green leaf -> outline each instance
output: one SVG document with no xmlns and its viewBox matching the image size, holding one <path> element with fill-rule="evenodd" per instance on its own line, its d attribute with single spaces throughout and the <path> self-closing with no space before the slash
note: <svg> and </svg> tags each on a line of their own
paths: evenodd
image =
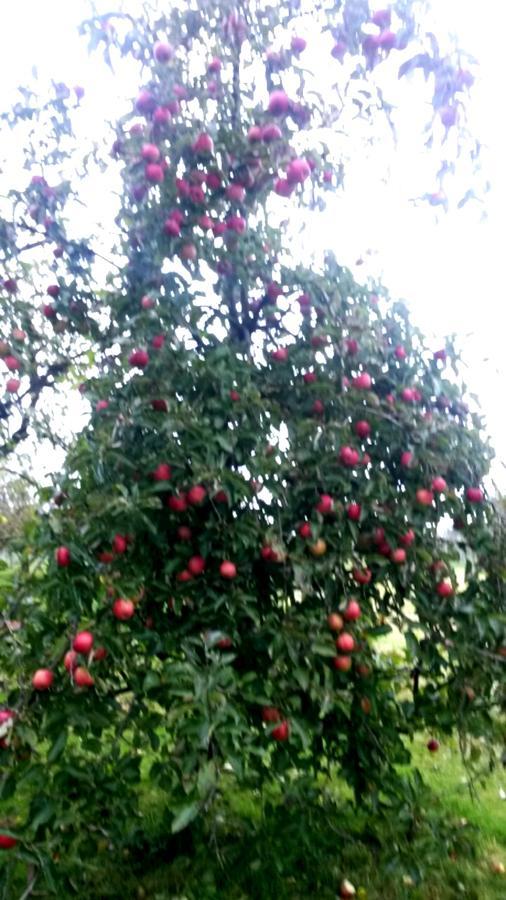
<svg viewBox="0 0 506 900">
<path fill-rule="evenodd" d="M 66 745 L 68 734 L 67 730 L 63 730 L 58 736 L 53 743 L 49 751 L 47 758 L 49 762 L 53 762 L 60 756 L 64 749 Z"/>
<path fill-rule="evenodd" d="M 200 810 L 200 803 L 194 802 L 182 808 L 172 821 L 171 830 L 173 834 L 185 829 L 197 816 Z"/>
</svg>

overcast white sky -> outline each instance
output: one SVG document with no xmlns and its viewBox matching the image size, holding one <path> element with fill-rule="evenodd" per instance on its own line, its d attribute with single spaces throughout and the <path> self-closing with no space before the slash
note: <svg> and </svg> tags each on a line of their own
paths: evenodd
<svg viewBox="0 0 506 900">
<path fill-rule="evenodd" d="M 479 77 L 473 92 L 472 127 L 488 148 L 487 161 L 492 189 L 486 200 L 488 220 L 481 223 L 475 205 L 436 218 L 434 211 L 410 204 L 413 174 L 423 166 L 423 154 L 416 158 L 408 141 L 395 158 L 390 183 L 385 187 L 365 166 L 322 218 L 322 228 L 315 240 L 332 246 L 339 260 L 349 265 L 363 255 L 368 261 L 368 271 L 381 277 L 392 294 L 408 299 L 415 321 L 438 343 L 443 335 L 457 330 L 469 365 L 465 378 L 471 390 L 479 395 L 499 461 L 506 461 L 506 417 L 503 410 L 506 385 L 504 260 L 506 233 L 506 129 L 504 113 L 504 36 L 506 32 L 506 4 L 492 0 L 434 0 L 434 29 L 438 34 L 454 30 L 462 46 L 480 61 Z M 42 80 L 53 77 L 70 85 L 82 84 L 86 91 L 82 112 L 90 129 L 100 131 L 104 118 L 114 118 L 115 96 L 132 92 L 135 86 L 113 81 L 94 56 L 90 61 L 84 41 L 77 35 L 76 26 L 88 12 L 87 0 L 14 0 L 3 9 L 0 45 L 3 105 L 10 100 L 16 84 L 31 82 L 31 67 L 36 65 Z M 506 491 L 506 469 L 499 462 L 494 468 L 494 480 Z M 116 4 L 96 4 L 106 12 Z M 468 186 L 462 183 L 462 195 Z"/>
</svg>

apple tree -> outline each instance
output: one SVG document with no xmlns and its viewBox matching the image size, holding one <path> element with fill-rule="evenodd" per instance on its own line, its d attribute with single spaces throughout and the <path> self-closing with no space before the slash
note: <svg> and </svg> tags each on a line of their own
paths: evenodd
<svg viewBox="0 0 506 900">
<path fill-rule="evenodd" d="M 286 785 L 295 773 L 311 782 L 338 774 L 352 787 L 356 803 L 396 815 L 407 807 L 405 767 L 410 763 L 410 739 L 421 731 L 431 752 L 456 729 L 469 760 L 476 761 L 478 740 L 486 736 L 492 760 L 501 735 L 497 721 L 506 652 L 504 575 L 494 526 L 495 515 L 483 485 L 492 454 L 460 379 L 456 346 L 429 347 L 404 307 L 378 285 L 358 283 L 329 250 L 311 262 L 293 251 L 290 217 L 298 205 L 314 216 L 328 193 L 339 188 L 346 151 L 333 137 L 358 107 L 365 121 L 391 115 L 380 80 L 382 66 L 394 65 L 401 79 L 420 67 L 433 88 L 435 135 L 459 134 L 458 153 L 465 144 L 463 97 L 473 79 L 458 57 L 444 56 L 405 0 L 371 14 L 367 3 L 312 4 L 311 24 L 328 59 L 321 77 L 305 67 L 311 43 L 298 28 L 305 4 L 200 0 L 196 9 L 175 5 L 166 16 L 147 2 L 139 19 L 126 14 L 95 16 L 81 26 L 93 48 L 102 48 L 113 66 L 121 59 L 139 67 L 141 88 L 117 127 L 108 164 L 123 181 L 113 265 L 105 284 L 96 284 L 96 238 L 79 242 L 67 236 L 66 208 L 75 186 L 50 187 L 44 174 L 32 174 L 28 189 L 12 193 L 12 220 L 1 231 L 6 307 L 1 354 L 7 376 L 0 411 L 4 457 L 26 438 L 51 387 L 63 382 L 68 405 L 78 393 L 89 406 L 88 423 L 72 442 L 54 487 L 41 489 L 39 512 L 17 540 L 19 565 L 1 609 L 1 844 L 6 884 L 22 864 L 50 890 L 79 885 L 79 871 L 92 868 L 99 841 L 121 849 L 144 839 L 138 788 L 144 780 L 163 797 L 167 834 L 185 833 L 212 821 L 222 796 L 234 786 Z M 52 164 L 73 159 L 61 135 L 73 136 L 69 113 L 77 98 L 60 86 L 40 109 L 31 96 L 7 120 L 27 119 L 35 134 L 47 113 L 55 130 Z M 23 237 L 51 253 L 24 260 Z M 32 141 L 27 150 L 28 166 L 35 166 Z M 428 197 L 441 203 L 440 187 Z M 389 652 L 387 636 L 401 649 Z"/>
</svg>

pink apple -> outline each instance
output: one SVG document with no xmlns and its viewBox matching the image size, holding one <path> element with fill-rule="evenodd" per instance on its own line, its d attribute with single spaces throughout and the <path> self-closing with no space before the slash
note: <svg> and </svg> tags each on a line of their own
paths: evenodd
<svg viewBox="0 0 506 900">
<path fill-rule="evenodd" d="M 423 488 L 417 490 L 416 495 L 417 502 L 422 505 L 430 506 L 433 502 L 434 497 L 432 491 Z"/>
<path fill-rule="evenodd" d="M 69 549 L 64 546 L 59 546 L 55 551 L 55 559 L 58 566 L 63 568 L 69 566 L 71 561 L 71 554 Z"/>
<path fill-rule="evenodd" d="M 141 156 L 144 161 L 148 163 L 157 163 L 160 158 L 160 151 L 158 147 L 154 144 L 150 143 L 144 143 L 141 149 Z"/>
<path fill-rule="evenodd" d="M 268 110 L 271 115 L 283 115 L 288 112 L 290 105 L 289 99 L 285 92 L 281 90 L 276 90 L 270 94 L 268 106 Z"/>
<path fill-rule="evenodd" d="M 154 45 L 153 50 L 153 54 L 156 61 L 160 63 L 164 64 L 168 62 L 172 59 L 173 55 L 173 49 L 171 45 L 167 42 L 161 41 L 157 41 Z"/>
<path fill-rule="evenodd" d="M 471 503 L 479 503 L 483 501 L 484 497 L 483 493 L 481 489 L 477 487 L 468 487 L 466 491 L 466 499 Z"/>
<path fill-rule="evenodd" d="M 129 364 L 133 367 L 137 367 L 142 368 L 146 367 L 149 361 L 149 356 L 146 350 L 141 349 L 137 349 L 130 354 L 129 359 Z"/>
<path fill-rule="evenodd" d="M 192 575 L 197 576 L 203 573 L 206 565 L 205 560 L 202 556 L 198 555 L 194 555 L 189 559 L 187 567 Z"/>
<path fill-rule="evenodd" d="M 156 163 L 147 163 L 144 170 L 145 176 L 147 181 L 154 184 L 163 182 L 164 178 L 164 172 L 163 168 L 160 164 Z"/>
<path fill-rule="evenodd" d="M 359 521 L 361 514 L 361 504 L 354 502 L 347 505 L 347 517 L 352 521 Z"/>
<path fill-rule="evenodd" d="M 369 390 L 372 385 L 372 381 L 371 377 L 368 373 L 364 372 L 353 378 L 352 383 L 353 387 L 363 390 Z"/>
<path fill-rule="evenodd" d="M 208 155 L 212 155 L 214 151 L 214 145 L 213 140 L 209 134 L 205 133 L 201 133 L 194 142 L 192 146 L 193 151 L 198 154 L 206 156 Z"/>
<path fill-rule="evenodd" d="M 354 599 L 350 599 L 345 610 L 343 614 L 345 619 L 348 621 L 356 621 L 361 615 L 361 610 L 358 602 Z"/>
<path fill-rule="evenodd" d="M 74 638 L 72 646 L 74 651 L 78 653 L 87 654 L 91 651 L 94 641 L 94 637 L 92 633 L 86 630 L 78 633 Z"/>
<path fill-rule="evenodd" d="M 360 439 L 365 439 L 370 435 L 371 431 L 371 427 L 369 423 L 365 420 L 359 420 L 354 427 L 355 432 Z"/>
<path fill-rule="evenodd" d="M 223 578 L 230 579 L 228 580 L 236 578 L 237 570 L 235 565 L 233 562 L 226 560 L 221 563 L 220 568 L 220 574 Z"/>
<path fill-rule="evenodd" d="M 37 669 L 32 678 L 32 685 L 34 689 L 40 691 L 49 689 L 53 683 L 54 679 L 54 674 L 49 668 Z"/>
<path fill-rule="evenodd" d="M 316 505 L 316 510 L 323 515 L 328 515 L 333 512 L 334 504 L 333 498 L 328 494 L 321 494 L 319 501 Z"/>
<path fill-rule="evenodd" d="M 440 476 L 436 476 L 432 481 L 432 490 L 437 493 L 441 493 L 447 490 L 447 484 L 444 478 Z"/>
<path fill-rule="evenodd" d="M 113 603 L 112 608 L 113 615 L 118 619 L 122 621 L 125 621 L 133 617 L 135 610 L 135 605 L 130 599 L 119 598 Z"/>
<path fill-rule="evenodd" d="M 201 485 L 194 485 L 187 493 L 186 498 L 188 503 L 193 506 L 198 506 L 202 504 L 207 495 L 206 489 Z"/>
<path fill-rule="evenodd" d="M 391 560 L 395 563 L 401 565 L 406 562 L 406 550 L 401 547 L 391 550 Z"/>
<path fill-rule="evenodd" d="M 337 649 L 344 653 L 350 653 L 354 650 L 355 646 L 355 641 L 352 635 L 347 632 L 343 632 L 336 638 L 336 645 Z"/>
</svg>

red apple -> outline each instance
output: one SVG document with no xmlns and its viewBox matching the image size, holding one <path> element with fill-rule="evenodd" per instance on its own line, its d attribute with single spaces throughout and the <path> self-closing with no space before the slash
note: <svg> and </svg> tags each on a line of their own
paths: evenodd
<svg viewBox="0 0 506 900">
<path fill-rule="evenodd" d="M 147 143 L 142 145 L 141 152 L 141 156 L 144 161 L 148 163 L 157 163 L 160 158 L 160 150 L 155 144 Z"/>
<path fill-rule="evenodd" d="M 365 420 L 359 420 L 354 427 L 355 432 L 360 439 L 365 439 L 370 435 L 371 431 L 371 427 L 369 423 Z"/>
<path fill-rule="evenodd" d="M 321 494 L 319 501 L 316 505 L 316 510 L 323 515 L 328 515 L 333 512 L 334 504 L 333 498 L 327 494 Z"/>
<path fill-rule="evenodd" d="M 339 455 L 339 459 L 341 463 L 349 467 L 353 467 L 357 465 L 360 459 L 360 455 L 358 451 L 353 448 L 349 446 L 345 446 L 340 449 Z"/>
<path fill-rule="evenodd" d="M 40 691 L 49 689 L 53 683 L 54 679 L 54 674 L 49 668 L 37 669 L 32 678 L 32 684 L 35 689 Z"/>
<path fill-rule="evenodd" d="M 411 466 L 413 459 L 413 453 L 410 451 L 405 451 L 401 453 L 400 462 L 403 467 L 408 468 Z"/>
<path fill-rule="evenodd" d="M 306 384 L 316 383 L 315 382 L 317 381 L 317 377 L 315 372 L 307 372 L 303 374 L 303 379 Z"/>
<path fill-rule="evenodd" d="M 145 165 L 144 173 L 147 181 L 153 184 L 158 184 L 163 182 L 164 178 L 164 169 L 162 165 L 157 163 L 149 163 Z"/>
<path fill-rule="evenodd" d="M 55 549 L 55 556 L 56 564 L 60 567 L 69 567 L 71 560 L 71 554 L 69 549 L 65 546 L 61 546 Z"/>
<path fill-rule="evenodd" d="M 417 490 L 416 495 L 417 502 L 422 505 L 430 506 L 433 502 L 433 494 L 430 490 L 421 488 Z"/>
<path fill-rule="evenodd" d="M 194 152 L 200 155 L 212 155 L 214 151 L 214 147 L 213 140 L 210 135 L 205 133 L 201 133 L 197 138 L 193 144 L 192 148 Z"/>
<path fill-rule="evenodd" d="M 0 833 L 0 849 L 6 850 L 13 849 L 18 843 L 17 839 L 5 834 Z"/>
<path fill-rule="evenodd" d="M 310 166 L 305 159 L 297 158 L 289 163 L 286 170 L 287 181 L 291 184 L 298 184 L 302 183 L 310 176 L 311 172 Z"/>
<path fill-rule="evenodd" d="M 153 399 L 151 402 L 151 406 L 154 411 L 160 412 L 164 412 L 164 413 L 168 411 L 168 407 L 166 401 L 163 399 Z"/>
<path fill-rule="evenodd" d="M 84 667 L 77 667 L 74 672 L 73 676 L 75 684 L 80 687 L 92 687 L 94 684 L 94 680 L 88 670 Z"/>
<path fill-rule="evenodd" d="M 333 665 L 335 669 L 342 672 L 346 672 L 350 670 L 352 665 L 352 660 L 350 656 L 337 656 L 333 658 Z"/>
<path fill-rule="evenodd" d="M 94 661 L 100 661 L 107 657 L 108 652 L 106 648 L 102 646 L 97 648 L 93 651 L 93 657 Z"/>
<path fill-rule="evenodd" d="M 14 378 L 9 378 L 6 383 L 6 392 L 13 394 L 18 392 L 21 383 L 20 379 Z"/>
<path fill-rule="evenodd" d="M 190 541 L 192 537 L 192 533 L 191 529 L 187 526 L 183 525 L 178 527 L 177 534 L 180 540 L 186 541 Z"/>
<path fill-rule="evenodd" d="M 352 521 L 359 521 L 361 514 L 361 504 L 354 502 L 347 505 L 347 514 L 348 518 Z"/>
<path fill-rule="evenodd" d="M 91 651 L 94 641 L 94 637 L 92 633 L 86 630 L 78 633 L 73 641 L 73 649 L 78 653 L 87 654 Z"/>
<path fill-rule="evenodd" d="M 444 478 L 440 476 L 436 476 L 432 481 L 432 490 L 437 493 L 441 493 L 447 490 L 447 484 Z"/>
<path fill-rule="evenodd" d="M 356 582 L 363 585 L 367 584 L 371 581 L 372 575 L 371 571 L 367 568 L 362 570 L 356 567 L 355 567 L 352 572 L 353 577 Z"/>
<path fill-rule="evenodd" d="M 220 568 L 220 574 L 223 578 L 230 579 L 234 579 L 237 574 L 237 570 L 235 565 L 233 562 L 226 560 L 221 563 Z"/>
<path fill-rule="evenodd" d="M 136 367 L 143 368 L 148 364 L 149 360 L 149 356 L 146 350 L 141 349 L 137 349 L 130 354 L 129 359 L 129 364 Z"/>
<path fill-rule="evenodd" d="M 477 487 L 468 487 L 466 491 L 466 499 L 471 503 L 479 503 L 483 501 L 483 493 L 481 489 Z"/>
<path fill-rule="evenodd" d="M 327 622 L 328 626 L 331 631 L 341 631 L 344 625 L 342 616 L 337 613 L 330 613 L 327 618 Z"/>
<path fill-rule="evenodd" d="M 355 646 L 355 642 L 353 636 L 347 632 L 342 632 L 336 640 L 336 645 L 337 649 L 344 653 L 350 653 L 354 650 Z"/>
<path fill-rule="evenodd" d="M 195 555 L 190 558 L 188 562 L 187 567 L 191 574 L 195 576 L 202 574 L 205 569 L 206 565 L 205 561 L 203 557 L 199 555 Z"/>
<path fill-rule="evenodd" d="M 188 503 L 193 506 L 197 506 L 202 504 L 207 495 L 206 489 L 201 485 L 195 485 L 187 492 L 186 497 Z"/>
<path fill-rule="evenodd" d="M 394 351 L 394 355 L 395 355 L 397 359 L 401 361 L 405 359 L 407 355 L 406 351 L 404 347 L 400 345 L 397 345 Z"/>
<path fill-rule="evenodd" d="M 281 714 L 277 708 L 270 706 L 264 706 L 262 709 L 262 721 L 266 723 L 272 723 L 279 722 L 281 718 Z"/>
<path fill-rule="evenodd" d="M 440 745 L 437 739 L 432 738 L 427 742 L 427 746 L 426 744 L 428 750 L 433 753 L 438 751 Z"/>
<path fill-rule="evenodd" d="M 391 551 L 391 560 L 395 563 L 401 565 L 406 562 L 406 550 L 403 548 L 396 548 Z"/>
<path fill-rule="evenodd" d="M 298 526 L 298 533 L 302 538 L 307 539 L 312 537 L 312 529 L 310 523 L 305 522 Z"/>
<path fill-rule="evenodd" d="M 181 583 L 186 583 L 193 580 L 193 576 L 189 570 L 185 568 L 176 575 L 176 580 Z"/>
<path fill-rule="evenodd" d="M 352 380 L 352 384 L 355 388 L 363 390 L 369 390 L 372 385 L 372 379 L 370 375 L 366 372 L 362 372 Z"/>
<path fill-rule="evenodd" d="M 170 464 L 165 463 L 160 463 L 154 471 L 153 470 L 152 476 L 155 481 L 160 482 L 167 481 L 171 479 L 172 472 Z"/>
<path fill-rule="evenodd" d="M 194 244 L 188 243 L 182 246 L 179 252 L 181 259 L 188 261 L 195 261 L 197 258 L 197 250 Z"/>
<path fill-rule="evenodd" d="M 356 621 L 361 615 L 361 609 L 359 603 L 354 599 L 350 599 L 344 612 L 344 618 L 348 621 Z"/>
<path fill-rule="evenodd" d="M 319 416 L 323 415 L 324 409 L 324 405 L 322 401 L 318 399 L 313 402 L 312 407 L 312 411 L 314 415 L 318 415 Z"/>
<path fill-rule="evenodd" d="M 277 350 L 273 351 L 271 355 L 274 360 L 278 362 L 284 362 L 288 360 L 288 348 L 278 348 Z"/>
<path fill-rule="evenodd" d="M 415 533 L 411 528 L 407 532 L 400 536 L 399 540 L 401 544 L 405 547 L 409 547 L 415 540 Z"/>
<path fill-rule="evenodd" d="M 270 94 L 268 106 L 268 110 L 271 115 L 283 115 L 288 112 L 290 105 L 289 99 L 285 92 L 281 90 L 276 90 Z"/>
<path fill-rule="evenodd" d="M 168 497 L 166 502 L 168 507 L 174 512 L 180 513 L 186 511 L 188 506 L 186 496 L 184 493 L 179 493 Z"/>
<path fill-rule="evenodd" d="M 126 537 L 120 534 L 116 534 L 113 539 L 112 543 L 113 551 L 117 554 L 122 554 L 126 552 L 128 544 Z"/>
<path fill-rule="evenodd" d="M 447 598 L 453 596 L 454 592 L 453 586 L 449 580 L 443 580 L 437 584 L 436 591 L 439 596 L 443 598 Z"/>
<path fill-rule="evenodd" d="M 271 735 L 274 740 L 281 742 L 288 740 L 290 733 L 290 729 L 289 724 L 287 720 L 284 720 L 272 730 Z"/>
<path fill-rule="evenodd" d="M 135 607 L 133 602 L 129 599 L 119 598 L 113 603 L 112 608 L 113 615 L 120 620 L 125 621 L 131 618 L 135 612 Z"/>
<path fill-rule="evenodd" d="M 172 59 L 173 53 L 173 49 L 169 43 L 161 41 L 157 41 L 154 45 L 153 50 L 153 54 L 156 61 L 160 63 L 164 64 L 168 62 Z"/>
<path fill-rule="evenodd" d="M 100 400 L 96 402 L 95 409 L 98 413 L 99 412 L 103 411 L 109 407 L 109 402 L 106 400 Z"/>
</svg>

